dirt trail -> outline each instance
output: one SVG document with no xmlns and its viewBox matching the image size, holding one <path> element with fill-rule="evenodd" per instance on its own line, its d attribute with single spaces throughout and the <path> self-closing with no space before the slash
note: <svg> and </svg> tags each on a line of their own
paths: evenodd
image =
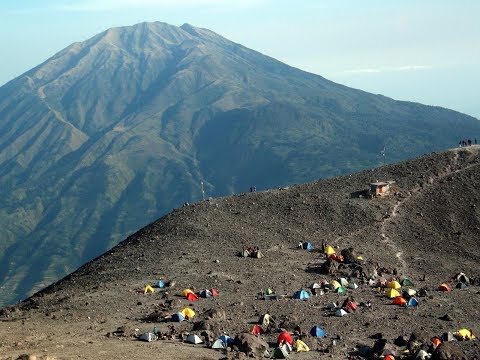
<svg viewBox="0 0 480 360">
<path fill-rule="evenodd" d="M 427 189 L 434 185 L 435 183 L 449 175 L 465 170 L 477 165 L 478 164 L 471 164 L 458 170 L 459 151 L 466 149 L 462 148 L 457 148 L 452 150 L 453 154 L 452 162 L 450 166 L 446 168 L 446 172 L 437 176 L 433 176 L 425 183 L 410 190 L 404 198 L 397 198 L 397 201 L 389 213 L 385 214 L 385 216 L 380 229 L 380 234 L 382 241 L 394 251 L 397 261 L 401 264 L 402 274 L 406 274 L 407 272 L 408 265 L 403 256 L 403 251 L 391 238 L 388 234 L 387 227 L 399 213 L 399 208 L 406 203 L 408 203 L 412 197 L 419 196 Z"/>
</svg>

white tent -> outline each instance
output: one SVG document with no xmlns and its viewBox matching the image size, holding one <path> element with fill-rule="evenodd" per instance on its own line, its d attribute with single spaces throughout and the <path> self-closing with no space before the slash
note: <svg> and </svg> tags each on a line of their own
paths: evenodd
<svg viewBox="0 0 480 360">
<path fill-rule="evenodd" d="M 189 336 L 188 334 L 186 341 L 193 344 L 198 344 L 203 343 L 203 342 L 199 336 L 195 334 L 190 334 Z"/>
</svg>

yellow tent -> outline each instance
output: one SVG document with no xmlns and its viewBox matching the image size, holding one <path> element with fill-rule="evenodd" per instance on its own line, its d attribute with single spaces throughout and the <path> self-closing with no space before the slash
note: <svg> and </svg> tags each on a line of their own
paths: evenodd
<svg viewBox="0 0 480 360">
<path fill-rule="evenodd" d="M 190 289 L 187 289 L 183 290 L 183 291 L 181 295 L 184 297 L 186 297 L 188 293 L 195 293 Z"/>
<path fill-rule="evenodd" d="M 391 288 L 386 291 L 386 296 L 390 298 L 393 298 L 401 296 L 399 292 L 396 290 L 392 288 Z"/>
<path fill-rule="evenodd" d="M 388 288 L 397 289 L 401 288 L 401 286 L 399 282 L 397 281 L 391 281 L 387 283 L 387 286 Z"/>
<path fill-rule="evenodd" d="M 302 341 L 301 340 L 297 340 L 296 343 L 296 351 L 299 352 L 306 352 L 310 351 L 309 347 Z"/>
<path fill-rule="evenodd" d="M 188 308 L 184 308 L 181 312 L 183 316 L 187 319 L 191 319 L 195 316 L 195 312 L 191 309 L 187 307 Z"/>
<path fill-rule="evenodd" d="M 454 334 L 459 340 L 468 340 L 475 339 L 476 337 L 471 330 L 466 329 L 462 329 L 460 330 Z"/>
<path fill-rule="evenodd" d="M 332 246 L 328 245 L 329 246 L 326 246 L 324 253 L 328 255 L 329 256 L 336 253 L 336 252 Z"/>
<path fill-rule="evenodd" d="M 149 285 L 147 285 L 144 290 L 144 294 L 149 293 L 153 293 L 155 292 L 153 288 Z"/>
<path fill-rule="evenodd" d="M 335 290 L 340 287 L 341 287 L 341 285 L 338 281 L 334 280 L 331 282 L 331 284 Z"/>
</svg>

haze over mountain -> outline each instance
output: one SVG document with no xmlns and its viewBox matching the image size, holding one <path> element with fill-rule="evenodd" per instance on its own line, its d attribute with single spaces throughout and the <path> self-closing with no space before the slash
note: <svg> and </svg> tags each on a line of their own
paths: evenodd
<svg viewBox="0 0 480 360">
<path fill-rule="evenodd" d="M 460 139 L 480 134 L 480 123 L 472 117 L 442 108 L 398 101 L 346 87 L 291 67 L 226 39 L 210 31 L 186 24 L 180 27 L 156 22 L 110 29 L 84 42 L 73 44 L 38 66 L 0 88 L 0 221 L 3 231 L 0 247 L 0 304 L 11 303 L 44 286 L 108 249 L 130 233 L 183 203 L 202 199 L 200 181 L 204 184 L 206 196 L 217 196 L 245 191 L 251 186 L 263 189 L 341 174 L 377 165 L 382 161 L 380 152 L 386 145 L 388 162 L 454 146 Z"/>
</svg>

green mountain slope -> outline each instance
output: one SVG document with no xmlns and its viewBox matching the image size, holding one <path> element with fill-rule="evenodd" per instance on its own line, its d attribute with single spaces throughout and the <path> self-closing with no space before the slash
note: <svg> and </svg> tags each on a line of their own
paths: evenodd
<svg viewBox="0 0 480 360">
<path fill-rule="evenodd" d="M 183 203 L 202 199 L 200 182 L 204 183 L 206 196 L 218 196 L 245 191 L 253 185 L 260 189 L 307 181 L 375 166 L 381 163 L 380 151 L 386 146 L 388 162 L 395 161 L 450 147 L 460 139 L 479 133 L 480 123 L 475 118 L 445 109 L 398 101 L 346 87 L 291 67 L 228 40 L 210 31 L 186 24 L 178 27 L 156 22 L 108 30 L 84 42 L 72 44 L 42 64 L 0 88 L 0 224 L 3 230 L 0 246 L 0 305 L 15 301 L 59 278 L 112 246 L 129 234 Z"/>
</svg>

